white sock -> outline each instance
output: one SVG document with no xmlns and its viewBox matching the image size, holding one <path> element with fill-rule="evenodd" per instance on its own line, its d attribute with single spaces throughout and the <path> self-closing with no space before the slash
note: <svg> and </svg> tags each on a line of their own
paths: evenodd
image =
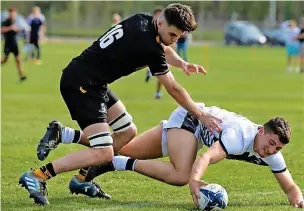
<svg viewBox="0 0 304 211">
<path fill-rule="evenodd" d="M 292 66 L 287 66 L 287 72 L 292 72 Z"/>
<path fill-rule="evenodd" d="M 78 137 L 75 137 L 75 130 L 71 128 L 67 127 L 63 127 L 62 130 L 62 135 L 61 139 L 63 144 L 79 143 L 78 142 L 80 141 L 81 137 L 82 130 L 81 132 L 80 130 L 80 136 L 78 131 L 76 131 Z M 77 138 L 76 139 L 76 140 L 73 139 Z"/>
<path fill-rule="evenodd" d="M 300 66 L 296 66 L 295 68 L 295 72 L 299 73 L 300 71 Z"/>
<path fill-rule="evenodd" d="M 118 155 L 120 156 L 114 156 L 112 162 L 114 166 L 115 170 L 120 171 L 125 171 L 126 169 L 127 162 L 130 158 L 131 157 L 122 156 Z"/>
</svg>

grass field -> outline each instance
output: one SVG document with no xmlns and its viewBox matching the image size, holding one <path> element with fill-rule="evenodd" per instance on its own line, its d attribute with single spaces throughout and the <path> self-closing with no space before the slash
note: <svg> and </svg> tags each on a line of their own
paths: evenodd
<svg viewBox="0 0 304 211">
<path fill-rule="evenodd" d="M 12 55 L 9 63 L 2 67 L 2 122 L 1 126 L 2 138 L 1 150 L 2 178 L 1 195 L 2 210 L 18 210 L 22 211 L 37 210 L 126 210 L 192 210 L 193 206 L 188 187 L 173 187 L 148 178 L 132 172 L 110 173 L 96 179 L 106 192 L 111 193 L 113 199 L 108 201 L 71 195 L 67 187 L 71 177 L 77 171 L 59 175 L 48 182 L 49 192 L 48 196 L 51 206 L 44 208 L 34 205 L 27 192 L 18 186 L 18 182 L 20 175 L 29 169 L 37 167 L 81 147 L 74 145 L 62 145 L 47 158 L 46 162 L 39 162 L 36 157 L 36 144 L 44 133 L 48 122 L 53 119 L 58 119 L 66 125 L 73 127 L 78 127 L 71 119 L 59 92 L 59 82 L 61 71 L 73 56 L 77 56 L 89 43 L 74 44 L 70 43 L 55 43 L 44 45 L 42 50 L 43 64 L 39 66 L 29 63 L 23 65 L 29 79 L 21 85 L 18 80 Z M 282 152 L 296 183 L 304 190 L 304 144 L 303 139 L 304 125 L 303 121 L 304 113 L 304 75 L 285 72 L 285 52 L 283 48 L 275 48 L 211 47 L 191 47 L 189 57 L 192 62 L 203 64 L 209 72 L 208 76 L 198 75 L 192 75 L 188 77 L 178 70 L 173 70 L 177 80 L 185 87 L 196 101 L 202 101 L 209 105 L 216 105 L 245 115 L 257 123 L 263 123 L 272 117 L 279 115 L 287 118 L 292 126 L 292 141 Z M 268 168 L 242 162 L 226 160 L 209 168 L 204 180 L 223 185 L 229 193 L 229 200 L 228 211 L 272 211 L 296 210 L 288 205 L 287 199 Z M 133 117 L 139 132 L 143 131 L 159 123 L 161 119 L 166 119 L 177 105 L 166 93 L 163 100 L 157 101 L 153 99 L 155 80 L 148 84 L 144 83 L 145 71 L 140 71 L 110 86 L 125 104 Z"/>
</svg>

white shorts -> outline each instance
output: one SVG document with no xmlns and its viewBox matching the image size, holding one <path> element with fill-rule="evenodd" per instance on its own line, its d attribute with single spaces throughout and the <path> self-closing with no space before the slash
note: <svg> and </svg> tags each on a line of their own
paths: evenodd
<svg viewBox="0 0 304 211">
<path fill-rule="evenodd" d="M 168 129 L 173 128 L 178 128 L 186 130 L 192 133 L 196 138 L 198 144 L 197 145 L 197 150 L 201 149 L 203 145 L 199 140 L 199 133 L 198 135 L 199 127 L 199 121 L 188 113 L 184 108 L 180 107 L 178 107 L 178 108 L 174 110 L 168 120 L 165 120 L 161 121 L 162 131 L 162 153 L 164 157 L 168 156 L 168 146 L 167 133 Z M 201 104 L 200 107 L 203 108 L 205 104 Z"/>
</svg>

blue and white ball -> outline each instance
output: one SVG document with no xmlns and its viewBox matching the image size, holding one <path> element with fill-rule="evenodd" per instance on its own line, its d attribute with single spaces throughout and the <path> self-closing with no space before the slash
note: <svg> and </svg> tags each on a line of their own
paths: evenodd
<svg viewBox="0 0 304 211">
<path fill-rule="evenodd" d="M 226 191 L 221 185 L 215 184 L 209 184 L 206 186 L 202 186 L 200 189 L 200 198 L 198 202 L 199 204 L 199 208 L 200 210 L 209 211 L 218 211 L 222 210 L 226 208 L 228 203 L 228 195 Z"/>
</svg>

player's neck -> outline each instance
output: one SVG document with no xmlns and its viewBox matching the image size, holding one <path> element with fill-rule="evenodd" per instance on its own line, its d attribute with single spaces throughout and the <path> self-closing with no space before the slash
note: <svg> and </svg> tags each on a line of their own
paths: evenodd
<svg viewBox="0 0 304 211">
<path fill-rule="evenodd" d="M 257 148 L 257 144 L 258 140 L 257 142 L 258 136 L 258 134 L 256 134 L 253 141 L 253 150 L 254 152 L 258 152 Z"/>
</svg>

